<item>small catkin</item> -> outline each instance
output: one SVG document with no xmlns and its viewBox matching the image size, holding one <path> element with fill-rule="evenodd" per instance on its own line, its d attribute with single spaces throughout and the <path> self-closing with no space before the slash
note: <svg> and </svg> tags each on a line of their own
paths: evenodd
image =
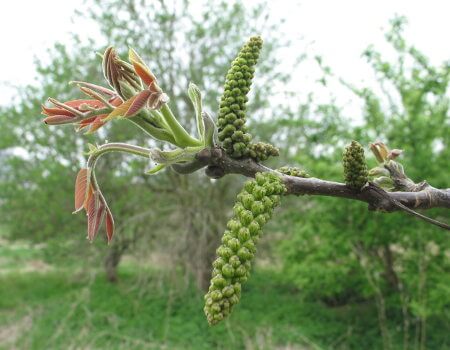
<svg viewBox="0 0 450 350">
<path fill-rule="evenodd" d="M 262 45 L 262 40 L 260 36 L 250 37 L 250 40 L 242 47 L 227 74 L 224 88 L 224 92 L 221 98 L 218 119 L 218 137 L 228 154 L 234 158 L 240 158 L 248 155 L 248 146 L 252 138 L 248 132 L 245 125 L 246 119 L 246 104 L 248 100 L 247 94 L 250 90 L 256 65 Z"/>
<path fill-rule="evenodd" d="M 270 219 L 275 208 L 280 202 L 280 197 L 286 190 L 280 178 L 274 174 L 268 173 L 257 173 L 255 179 L 245 183 L 244 187 L 237 197 L 236 203 L 233 209 L 235 215 L 227 224 L 227 228 L 222 238 L 222 243 L 217 250 L 217 257 L 213 264 L 213 270 L 209 290 L 205 296 L 205 305 L 204 309 L 209 325 L 215 325 L 229 315 L 234 305 L 238 303 L 241 295 L 241 284 L 245 282 L 250 275 L 251 262 L 256 252 L 256 245 L 261 235 L 263 226 Z"/>
<path fill-rule="evenodd" d="M 267 160 L 269 157 L 278 156 L 279 154 L 279 149 L 274 146 L 270 144 L 262 142 L 257 142 L 259 143 L 254 143 L 250 144 L 248 148 L 249 150 L 249 156 L 254 159 L 258 162 Z"/>
<path fill-rule="evenodd" d="M 284 166 L 276 170 L 283 174 L 291 176 L 305 178 L 309 178 L 310 176 L 306 171 L 296 167 L 292 167 Z"/>
<path fill-rule="evenodd" d="M 367 166 L 365 161 L 364 150 L 362 146 L 356 141 L 352 141 L 351 144 L 346 147 L 343 156 L 343 162 L 345 182 L 347 186 L 351 188 L 356 190 L 360 190 L 368 181 L 368 173 Z"/>
</svg>

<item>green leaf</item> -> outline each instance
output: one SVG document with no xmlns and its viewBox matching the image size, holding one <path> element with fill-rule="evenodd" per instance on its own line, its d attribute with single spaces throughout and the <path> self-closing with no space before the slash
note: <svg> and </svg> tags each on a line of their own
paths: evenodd
<svg viewBox="0 0 450 350">
<path fill-rule="evenodd" d="M 204 127 L 204 132 L 202 136 L 201 136 L 206 147 L 213 147 L 218 144 L 218 130 L 216 125 L 214 121 L 210 115 L 206 112 L 202 112 L 202 116 Z"/>
<path fill-rule="evenodd" d="M 163 151 L 157 148 L 151 150 L 150 154 L 150 158 L 156 162 L 156 163 L 168 165 L 181 162 L 191 161 L 195 159 L 195 155 L 203 148 L 201 147 L 191 147 L 182 149 L 180 148 L 174 150 L 168 151 Z"/>
<path fill-rule="evenodd" d="M 154 175 L 165 168 L 168 165 L 162 164 L 157 164 L 156 166 L 151 169 L 147 171 L 146 170 L 146 174 L 150 175 Z"/>
<path fill-rule="evenodd" d="M 88 155 L 92 155 L 95 154 L 98 150 L 97 146 L 90 143 L 88 143 L 88 145 L 89 151 L 84 154 Z"/>
<path fill-rule="evenodd" d="M 188 89 L 188 94 L 191 100 L 195 110 L 198 133 L 200 138 L 202 138 L 204 134 L 205 125 L 202 116 L 202 98 L 200 89 L 194 84 L 191 82 Z"/>
</svg>

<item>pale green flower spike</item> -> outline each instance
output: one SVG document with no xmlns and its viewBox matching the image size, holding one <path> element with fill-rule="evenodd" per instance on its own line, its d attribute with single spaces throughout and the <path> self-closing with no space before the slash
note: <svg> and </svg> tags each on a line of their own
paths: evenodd
<svg viewBox="0 0 450 350">
<path fill-rule="evenodd" d="M 278 169 L 276 170 L 279 172 L 286 175 L 297 177 L 305 178 L 309 178 L 310 176 L 306 171 L 296 167 L 291 167 L 285 166 Z"/>
<path fill-rule="evenodd" d="M 242 47 L 227 74 L 224 88 L 224 92 L 221 98 L 218 120 L 218 124 L 219 132 L 218 137 L 228 154 L 234 158 L 240 158 L 248 155 L 249 151 L 248 146 L 251 140 L 251 136 L 247 131 L 245 124 L 246 118 L 246 104 L 248 100 L 247 95 L 250 90 L 256 65 L 262 45 L 262 40 L 260 36 L 250 37 L 250 40 Z"/>
<path fill-rule="evenodd" d="M 205 302 L 204 310 L 209 324 L 214 325 L 229 315 L 234 305 L 238 303 L 241 295 L 241 284 L 245 282 L 250 274 L 251 262 L 256 252 L 256 245 L 261 235 L 263 226 L 270 219 L 275 208 L 280 202 L 280 196 L 285 193 L 286 189 L 280 178 L 272 173 L 257 173 L 255 179 L 245 183 L 244 187 L 237 197 L 237 201 L 233 209 L 235 215 L 227 224 L 227 229 L 224 233 L 221 246 L 217 250 L 217 257 L 213 264 L 212 277 L 208 293 L 204 296 Z"/>
<path fill-rule="evenodd" d="M 343 156 L 343 162 L 345 181 L 346 185 L 355 190 L 360 190 L 368 181 L 368 173 L 367 166 L 365 161 L 364 150 L 362 146 L 356 141 L 352 141 L 350 145 L 346 147 Z"/>
</svg>

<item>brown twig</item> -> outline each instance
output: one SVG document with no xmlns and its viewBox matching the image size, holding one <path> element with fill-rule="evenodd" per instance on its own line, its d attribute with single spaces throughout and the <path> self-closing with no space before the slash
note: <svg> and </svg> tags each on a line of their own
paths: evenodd
<svg viewBox="0 0 450 350">
<path fill-rule="evenodd" d="M 371 182 L 360 190 L 354 190 L 341 183 L 314 178 L 303 178 L 290 176 L 277 173 L 281 176 L 287 189 L 287 195 L 310 195 L 329 196 L 361 201 L 368 203 L 369 210 L 373 210 L 386 212 L 405 211 L 426 221 L 449 230 L 450 226 L 438 222 L 414 211 L 413 209 L 450 208 L 450 189 L 437 189 L 429 185 L 417 187 L 419 191 L 413 192 L 386 192 Z M 258 163 L 251 159 L 234 159 L 228 156 L 223 149 L 216 147 L 211 149 L 205 149 L 198 153 L 195 161 L 189 164 L 177 166 L 175 170 L 180 173 L 189 173 L 205 167 L 207 176 L 218 178 L 230 174 L 238 174 L 253 178 L 257 172 L 277 172 L 272 169 Z"/>
</svg>

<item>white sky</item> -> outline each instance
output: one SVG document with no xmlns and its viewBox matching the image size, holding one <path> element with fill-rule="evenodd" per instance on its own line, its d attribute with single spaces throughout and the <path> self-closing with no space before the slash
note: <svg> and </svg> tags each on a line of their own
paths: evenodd
<svg viewBox="0 0 450 350">
<path fill-rule="evenodd" d="M 317 53 L 322 55 L 326 63 L 331 66 L 336 73 L 350 81 L 357 82 L 363 77 L 370 77 L 370 70 L 361 57 L 362 51 L 371 43 L 379 47 L 384 45 L 383 28 L 388 27 L 388 21 L 396 14 L 405 15 L 409 21 L 406 33 L 408 39 L 431 58 L 432 62 L 437 63 L 450 58 L 450 22 L 448 18 L 450 11 L 450 1 L 440 0 L 415 1 L 411 0 L 379 0 L 375 1 L 363 0 L 278 0 L 270 2 L 271 10 L 275 17 L 284 15 L 287 19 L 285 27 L 286 35 L 294 39 L 293 50 L 305 48 L 305 43 L 312 43 L 308 47 L 312 54 Z M 0 58 L 0 104 L 8 104 L 15 91 L 7 84 L 22 85 L 33 82 L 34 70 L 33 60 L 35 55 L 45 58 L 45 50 L 56 41 L 67 42 L 69 32 L 76 32 L 86 36 L 96 31 L 91 27 L 87 27 L 82 23 L 73 23 L 71 19 L 75 8 L 82 8 L 82 0 L 65 1 L 61 0 L 16 0 L 0 2 L 0 36 L 2 47 Z M 295 78 L 306 81 L 305 92 L 314 88 L 306 77 L 307 73 L 302 69 Z M 301 36 L 304 40 L 295 39 Z"/>
</svg>

